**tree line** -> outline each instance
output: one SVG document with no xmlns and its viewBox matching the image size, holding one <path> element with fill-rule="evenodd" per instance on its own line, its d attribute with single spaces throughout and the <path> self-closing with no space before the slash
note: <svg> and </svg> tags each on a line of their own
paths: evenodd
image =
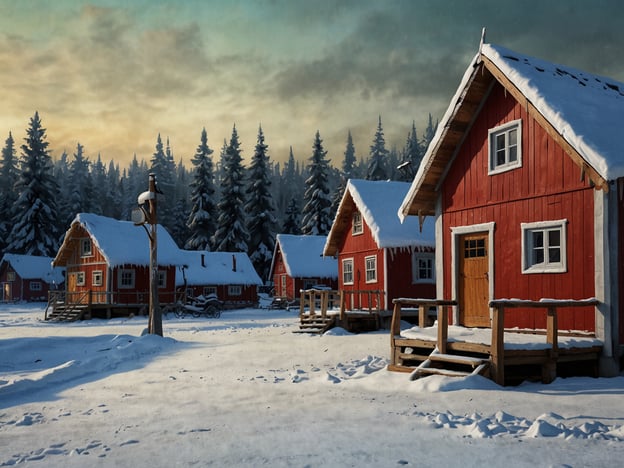
<svg viewBox="0 0 624 468">
<path fill-rule="evenodd" d="M 164 143 L 159 133 L 149 163 L 134 156 L 128 167 L 122 168 L 112 160 L 106 165 L 99 154 L 91 160 L 79 142 L 71 156 L 64 151 L 57 160 L 53 159 L 39 113 L 35 112 L 28 125 L 23 143 L 19 147 L 10 131 L 5 141 L 0 162 L 0 252 L 54 257 L 66 231 L 77 213 L 86 212 L 129 221 L 132 209 L 137 206 L 137 195 L 146 190 L 149 173 L 155 174 L 159 192 L 159 223 L 165 227 L 180 247 L 192 250 L 247 252 L 261 278 L 267 281 L 277 233 L 316 235 L 327 235 L 349 178 L 365 178 L 371 180 L 411 180 L 436 129 L 431 116 L 422 137 L 418 136 L 413 122 L 404 147 L 387 149 L 380 116 L 367 156 L 357 158 L 351 132 L 347 133 L 343 160 L 339 168 L 331 166 L 319 132 L 313 138 L 311 155 L 302 163 L 296 160 L 291 147 L 288 159 L 283 165 L 271 160 L 262 127 L 259 127 L 254 151 L 247 168 L 243 163 L 238 132 L 234 124 L 230 140 L 225 140 L 217 155 L 209 145 L 205 128 L 201 131 L 197 148 L 187 169 L 181 159 L 176 163 L 168 137 Z"/>
</svg>

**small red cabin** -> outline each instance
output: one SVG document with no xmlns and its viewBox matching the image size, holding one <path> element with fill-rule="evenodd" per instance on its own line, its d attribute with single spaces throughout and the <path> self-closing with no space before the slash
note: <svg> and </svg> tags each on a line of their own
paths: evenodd
<svg viewBox="0 0 624 468">
<path fill-rule="evenodd" d="M 356 180 L 351 179 L 348 183 L 333 224 L 324 247 L 324 256 L 338 257 L 339 290 L 355 292 L 346 297 L 354 301 L 346 307 L 356 309 L 369 307 L 384 310 L 393 310 L 392 300 L 399 297 L 433 298 L 436 294 L 435 279 L 434 226 L 431 220 L 427 221 L 421 233 L 418 220 L 408 219 L 403 225 L 395 212 L 410 187 L 408 182 Z M 372 300 L 379 296 L 359 293 L 367 291 L 380 291 L 380 304 L 367 304 L 369 296 Z"/>
<path fill-rule="evenodd" d="M 434 217 L 436 222 L 436 249 L 441 259 L 438 275 L 438 298 L 458 301 L 451 316 L 453 323 L 467 326 L 490 327 L 492 314 L 488 302 L 495 299 L 516 298 L 530 300 L 596 298 L 600 305 L 580 307 L 559 314 L 559 329 L 594 332 L 604 343 L 601 373 L 610 375 L 618 371 L 624 336 L 624 181 L 624 156 L 620 135 L 624 126 L 624 85 L 613 80 L 527 56 L 490 44 L 483 44 L 478 54 L 470 64 L 429 147 L 412 185 L 399 210 L 401 216 Z M 546 329 L 546 317 L 534 309 L 516 308 L 505 315 L 505 327 Z"/>
<path fill-rule="evenodd" d="M 179 256 L 184 265 L 179 268 L 176 280 L 176 287 L 180 290 L 186 289 L 186 294 L 195 297 L 215 294 L 228 308 L 247 307 L 256 305 L 258 301 L 258 287 L 262 285 L 262 281 L 253 266 L 247 254 L 243 252 L 225 252 L 191 251 L 181 250 Z"/>
<path fill-rule="evenodd" d="M 121 221 L 93 214 L 79 213 L 73 221 L 53 262 L 54 266 L 64 266 L 66 270 L 66 301 L 71 302 L 89 303 L 95 306 L 113 306 L 140 307 L 149 303 L 149 289 L 150 277 L 149 273 L 150 253 L 149 239 L 144 229 L 129 221 Z M 179 249 L 167 231 L 160 224 L 157 228 L 157 253 L 159 280 L 159 302 L 164 303 L 173 303 L 175 298 L 176 267 L 182 263 L 179 257 Z"/>
<path fill-rule="evenodd" d="M 0 262 L 0 282 L 2 286 L 2 301 L 47 301 L 49 291 L 62 287 L 64 282 L 64 268 L 52 267 L 52 258 L 48 257 L 6 253 Z"/>
<path fill-rule="evenodd" d="M 276 296 L 283 297 L 290 301 L 300 298 L 300 290 L 322 285 L 333 289 L 337 288 L 338 267 L 336 259 L 323 257 L 323 247 L 326 241 L 327 236 L 278 234 L 276 238 L 276 243 L 269 276 L 273 278 Z"/>
</svg>

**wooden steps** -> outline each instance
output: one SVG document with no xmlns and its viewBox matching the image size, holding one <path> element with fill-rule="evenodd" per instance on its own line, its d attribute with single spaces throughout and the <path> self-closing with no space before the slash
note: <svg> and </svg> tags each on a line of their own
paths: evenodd
<svg viewBox="0 0 624 468">
<path fill-rule="evenodd" d="M 479 357 L 439 353 L 435 348 L 426 359 L 411 372 L 410 376 L 410 380 L 415 380 L 422 376 L 435 374 L 456 377 L 482 374 L 489 370 L 490 359 Z"/>
<path fill-rule="evenodd" d="M 89 315 L 89 304 L 73 304 L 69 306 L 61 305 L 55 305 L 51 313 L 46 315 L 46 320 L 55 321 L 60 321 L 69 322 L 81 320 L 85 318 L 85 316 Z"/>
<path fill-rule="evenodd" d="M 335 325 L 335 316 L 308 315 L 305 315 L 300 318 L 299 330 L 294 330 L 293 333 L 299 333 L 322 334 L 324 333 Z"/>
</svg>

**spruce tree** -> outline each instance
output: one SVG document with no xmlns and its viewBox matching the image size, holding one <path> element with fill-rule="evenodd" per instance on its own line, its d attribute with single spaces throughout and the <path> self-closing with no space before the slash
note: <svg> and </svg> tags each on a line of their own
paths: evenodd
<svg viewBox="0 0 624 468">
<path fill-rule="evenodd" d="M 433 122 L 432 117 L 429 112 L 428 124 L 422 139 L 421 146 L 423 149 L 423 156 L 426 151 L 435 134 L 437 130 L 438 122 L 437 124 L 437 120 L 434 126 Z"/>
<path fill-rule="evenodd" d="M 418 170 L 423 154 L 421 145 L 417 136 L 415 122 L 413 122 L 411 130 L 408 134 L 405 146 L 402 153 L 400 179 L 404 181 L 411 181 Z"/>
<path fill-rule="evenodd" d="M 216 217 L 215 192 L 213 166 L 211 155 L 213 151 L 207 144 L 207 133 L 204 127 L 201 133 L 200 143 L 192 160 L 194 168 L 193 178 L 190 184 L 191 190 L 191 208 L 187 223 L 189 231 L 189 236 L 185 244 L 185 248 L 193 250 L 212 250 L 211 240 L 216 231 Z"/>
<path fill-rule="evenodd" d="M 167 150 L 165 151 L 160 133 L 158 134 L 157 141 L 151 161 L 150 172 L 156 175 L 157 188 L 162 193 L 158 200 L 158 222 L 171 233 L 173 214 L 173 208 L 175 195 L 174 182 L 175 166 L 168 139 L 167 142 Z"/>
<path fill-rule="evenodd" d="M 302 233 L 306 235 L 326 235 L 329 231 L 331 226 L 330 209 L 331 205 L 330 192 L 328 184 L 329 163 L 325 157 L 327 153 L 322 146 L 322 141 L 318 130 L 317 129 L 313 146 L 313 153 L 309 160 L 310 162 L 308 166 L 309 176 L 305 182 L 304 203 L 302 225 Z"/>
<path fill-rule="evenodd" d="M 90 182 L 89 171 L 89 161 L 84 155 L 84 147 L 79 143 L 77 143 L 76 151 L 73 155 L 73 158 L 69 165 L 69 184 L 70 188 L 67 217 L 64 221 L 68 227 L 78 213 L 87 212 L 91 211 L 92 202 L 89 198 L 91 187 L 89 187 Z"/>
<path fill-rule="evenodd" d="M 58 247 L 59 231 L 57 224 L 57 210 L 56 201 L 59 190 L 53 175 L 53 164 L 49 154 L 45 131 L 37 111 L 30 120 L 25 143 L 21 146 L 22 154 L 20 162 L 20 175 L 15 186 L 18 197 L 13 207 L 12 224 L 7 251 L 20 254 L 44 256 L 54 256 Z"/>
<path fill-rule="evenodd" d="M 353 175 L 355 168 L 356 161 L 355 150 L 350 129 L 348 132 L 347 141 L 342 164 L 342 170 L 340 174 L 339 183 L 332 198 L 332 205 L 331 209 L 332 217 L 336 213 L 341 201 L 349 179 L 354 178 Z"/>
<path fill-rule="evenodd" d="M 373 143 L 370 148 L 370 156 L 366 179 L 369 180 L 388 180 L 388 174 L 386 168 L 386 159 L 389 151 L 385 147 L 385 141 L 382 127 L 381 118 L 379 115 L 378 127 L 373 140 Z"/>
<path fill-rule="evenodd" d="M 219 215 L 213 244 L 216 251 L 235 252 L 248 252 L 248 236 L 243 209 L 244 205 L 244 170 L 236 127 L 234 125 L 230 142 L 226 147 L 223 159 L 223 179 L 221 183 L 221 199 L 217 206 Z"/>
<path fill-rule="evenodd" d="M 259 276 L 264 280 L 268 279 L 275 243 L 275 228 L 276 222 L 273 201 L 270 190 L 271 184 L 269 169 L 269 158 L 263 132 L 260 125 L 258 133 L 254 154 L 251 160 L 248 178 L 249 184 L 246 191 L 247 197 L 247 202 L 245 206 L 245 212 L 247 216 L 247 228 L 249 235 L 248 254 Z"/>
<path fill-rule="evenodd" d="M 18 159 L 16 155 L 15 143 L 10 131 L 8 137 L 5 141 L 5 145 L 2 150 L 2 157 L 0 169 L 0 252 L 4 252 L 7 242 L 7 238 L 11 229 L 11 220 L 13 205 L 17 199 L 17 195 L 15 191 L 15 185 L 19 177 Z"/>
<path fill-rule="evenodd" d="M 283 225 L 282 229 L 282 233 L 286 234 L 301 235 L 300 222 L 300 214 L 298 205 L 296 199 L 293 197 L 290 201 L 286 210 L 286 218 Z"/>
</svg>

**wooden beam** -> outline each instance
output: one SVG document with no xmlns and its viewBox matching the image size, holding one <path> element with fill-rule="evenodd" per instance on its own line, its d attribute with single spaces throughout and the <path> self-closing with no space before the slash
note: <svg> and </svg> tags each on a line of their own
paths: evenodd
<svg viewBox="0 0 624 468">
<path fill-rule="evenodd" d="M 504 362 L 505 364 L 504 347 L 504 306 L 501 305 L 493 309 L 491 348 L 491 374 L 494 381 L 499 385 L 504 386 L 505 381 Z"/>
</svg>

